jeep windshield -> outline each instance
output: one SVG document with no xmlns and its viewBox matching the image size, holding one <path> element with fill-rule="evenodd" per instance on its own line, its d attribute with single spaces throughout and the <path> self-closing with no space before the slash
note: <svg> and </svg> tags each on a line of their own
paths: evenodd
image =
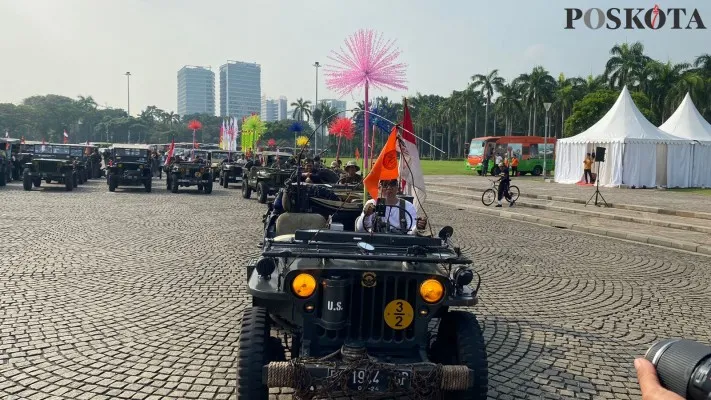
<svg viewBox="0 0 711 400">
<path fill-rule="evenodd" d="M 220 161 L 228 158 L 228 153 L 226 152 L 212 152 L 212 160 L 215 161 Z M 234 158 L 234 157 L 235 156 L 231 157 Z"/>
<path fill-rule="evenodd" d="M 116 156 L 137 157 L 145 157 L 147 154 L 147 150 L 143 149 L 134 149 L 120 148 L 116 148 L 115 150 L 115 154 Z"/>
<path fill-rule="evenodd" d="M 73 156 L 79 157 L 83 157 L 84 153 L 82 148 L 71 148 L 70 151 L 70 155 Z"/>
<path fill-rule="evenodd" d="M 44 145 L 35 145 L 34 153 L 39 154 L 66 155 L 70 155 L 70 148 L 66 146 Z"/>
</svg>

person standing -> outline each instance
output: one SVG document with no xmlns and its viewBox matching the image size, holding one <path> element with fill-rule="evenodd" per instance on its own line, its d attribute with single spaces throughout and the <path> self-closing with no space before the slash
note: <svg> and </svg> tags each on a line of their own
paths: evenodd
<svg viewBox="0 0 711 400">
<path fill-rule="evenodd" d="M 518 167 L 519 161 L 517 155 L 514 154 L 514 155 L 511 162 L 511 168 L 512 176 L 518 176 Z"/>
<path fill-rule="evenodd" d="M 510 180 L 509 171 L 507 167 L 503 167 L 501 171 L 502 175 L 499 179 L 499 183 L 497 197 L 498 203 L 495 207 L 502 207 L 502 198 L 506 198 L 509 203 L 509 207 L 513 207 L 515 203 L 510 193 Z"/>
<path fill-rule="evenodd" d="M 591 173 L 592 165 L 593 161 L 590 153 L 587 153 L 585 158 L 583 162 L 584 166 L 584 177 L 586 184 L 592 183 L 592 171 Z M 588 179 L 589 176 L 589 181 Z"/>
<path fill-rule="evenodd" d="M 490 156 L 489 154 L 485 154 L 483 155 L 482 168 L 482 176 L 486 176 L 487 175 L 489 162 Z"/>
</svg>

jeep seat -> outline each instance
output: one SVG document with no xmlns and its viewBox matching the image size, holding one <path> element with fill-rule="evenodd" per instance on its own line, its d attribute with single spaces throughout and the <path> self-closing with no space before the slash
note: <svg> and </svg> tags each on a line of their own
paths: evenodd
<svg viewBox="0 0 711 400">
<path fill-rule="evenodd" d="M 282 214 L 277 218 L 276 225 L 276 236 L 286 235 L 295 233 L 297 229 L 319 229 L 327 227 L 327 222 L 323 215 L 311 213 L 291 213 L 287 212 Z"/>
</svg>

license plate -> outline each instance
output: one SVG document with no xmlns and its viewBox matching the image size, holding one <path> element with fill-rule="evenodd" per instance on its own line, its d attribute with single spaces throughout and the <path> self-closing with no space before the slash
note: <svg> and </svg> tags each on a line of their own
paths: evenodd
<svg viewBox="0 0 711 400">
<path fill-rule="evenodd" d="M 395 387 L 405 389 L 409 388 L 411 379 L 410 375 L 410 371 L 388 371 L 372 370 L 368 371 L 359 369 L 359 370 L 350 371 L 347 377 L 347 385 L 349 389 L 356 391 L 384 392 L 390 389 L 389 381 L 392 380 Z M 340 370 L 334 369 L 328 369 L 328 377 L 336 374 Z"/>
</svg>

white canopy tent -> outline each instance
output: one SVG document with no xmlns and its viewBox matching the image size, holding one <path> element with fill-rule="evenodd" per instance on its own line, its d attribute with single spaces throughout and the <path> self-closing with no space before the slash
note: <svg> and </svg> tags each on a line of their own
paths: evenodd
<svg viewBox="0 0 711 400">
<path fill-rule="evenodd" d="M 583 161 L 586 154 L 594 152 L 596 147 L 606 147 L 605 162 L 600 163 L 598 178 L 601 186 L 615 186 L 624 185 L 642 187 L 666 186 L 675 187 L 688 187 L 691 174 L 692 141 L 679 138 L 661 130 L 648 121 L 635 105 L 627 88 L 625 86 L 620 95 L 610 110 L 596 123 L 585 131 L 573 137 L 557 140 L 556 149 L 555 182 L 570 184 L 580 182 L 583 176 Z M 598 172 L 595 166 L 593 172 Z"/>
<path fill-rule="evenodd" d="M 695 187 L 711 187 L 711 126 L 698 111 L 690 97 L 689 93 L 687 93 L 680 105 L 672 115 L 659 128 L 668 133 L 678 137 L 698 141 L 699 143 L 694 146 L 693 152 L 692 171 L 690 181 L 690 186 Z"/>
</svg>

